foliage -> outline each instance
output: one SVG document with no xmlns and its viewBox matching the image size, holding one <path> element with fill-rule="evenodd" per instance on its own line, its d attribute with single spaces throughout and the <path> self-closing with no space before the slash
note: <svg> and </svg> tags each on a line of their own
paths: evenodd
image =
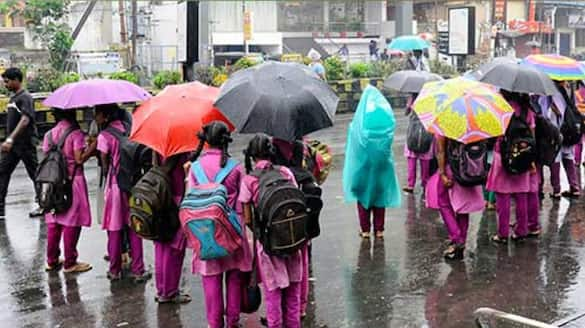
<svg viewBox="0 0 585 328">
<path fill-rule="evenodd" d="M 397 71 L 401 70 L 402 66 L 401 62 L 398 60 L 391 60 L 387 61 L 376 61 L 370 62 L 369 77 L 385 78 Z"/>
<path fill-rule="evenodd" d="M 68 12 L 70 0 L 27 0 L 24 6 L 21 1 L 13 0 L 9 0 L 0 3 L 0 13 L 11 15 L 22 15 L 35 40 L 39 40 L 43 46 L 49 50 L 49 60 L 53 68 L 57 70 L 62 70 L 73 43 L 69 26 L 63 21 Z"/>
<path fill-rule="evenodd" d="M 370 71 L 370 67 L 371 66 L 366 63 L 361 62 L 357 62 L 349 65 L 349 74 L 351 78 L 365 78 L 369 76 Z"/>
<path fill-rule="evenodd" d="M 80 81 L 80 77 L 77 73 L 73 72 L 70 72 L 66 73 L 62 73 L 61 76 L 61 81 L 63 85 L 66 84 Z"/>
<path fill-rule="evenodd" d="M 5 84 L 0 84 L 0 96 L 3 95 L 8 95 L 9 93 L 9 92 L 4 85 Z"/>
<path fill-rule="evenodd" d="M 51 92 L 57 89 L 61 86 L 65 84 L 70 82 L 74 82 L 80 79 L 78 75 L 74 73 L 63 73 L 51 67 L 49 68 L 44 68 L 31 72 L 27 76 L 26 85 L 27 89 L 31 92 Z"/>
<path fill-rule="evenodd" d="M 225 67 L 221 66 L 213 66 L 209 68 L 212 74 L 212 78 L 211 85 L 215 86 L 216 87 L 220 87 L 229 78 L 228 73 Z"/>
<path fill-rule="evenodd" d="M 132 83 L 137 84 L 139 83 L 139 79 L 137 75 L 133 72 L 129 71 L 119 71 L 114 73 L 109 76 L 109 79 L 116 80 L 124 80 Z"/>
<path fill-rule="evenodd" d="M 165 87 L 169 85 L 173 85 L 181 83 L 181 76 L 180 72 L 175 71 L 171 71 L 165 70 L 166 71 L 161 71 L 156 74 L 153 79 L 153 84 L 157 89 L 161 90 Z"/>
<path fill-rule="evenodd" d="M 250 58 L 246 57 L 242 57 L 233 65 L 232 70 L 233 72 L 252 67 L 258 64 L 258 62 Z"/>
<path fill-rule="evenodd" d="M 207 85 L 211 85 L 214 77 L 212 69 L 215 67 L 211 66 L 210 66 L 198 64 L 194 66 L 194 76 L 195 80 Z"/>
<path fill-rule="evenodd" d="M 429 64 L 431 72 L 432 72 L 441 76 L 446 77 L 453 77 L 458 75 L 457 71 L 454 67 L 444 63 L 438 60 L 431 60 Z"/>
<path fill-rule="evenodd" d="M 328 81 L 341 80 L 345 78 L 345 68 L 346 64 L 337 56 L 331 56 L 324 60 L 323 64 L 326 72 L 326 77 Z"/>
</svg>

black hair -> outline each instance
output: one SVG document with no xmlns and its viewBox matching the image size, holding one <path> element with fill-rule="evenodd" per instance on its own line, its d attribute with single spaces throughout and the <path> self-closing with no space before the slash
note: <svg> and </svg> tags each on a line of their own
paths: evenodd
<svg viewBox="0 0 585 328">
<path fill-rule="evenodd" d="M 119 114 L 120 108 L 117 104 L 101 104 L 95 106 L 95 111 L 97 115 L 97 113 L 101 113 L 104 115 L 109 119 L 113 120 L 118 118 Z"/>
<path fill-rule="evenodd" d="M 529 95 L 525 93 L 512 92 L 501 88 L 500 92 L 506 101 L 510 102 L 512 101 L 516 103 L 520 106 L 521 109 L 523 114 L 521 115 L 524 115 L 528 113 L 528 111 L 533 110 Z"/>
<path fill-rule="evenodd" d="M 263 133 L 257 133 L 250 141 L 246 150 L 244 150 L 246 171 L 249 173 L 252 171 L 252 159 L 257 160 L 268 160 L 272 162 L 274 160 L 275 152 L 274 146 L 270 137 Z"/>
<path fill-rule="evenodd" d="M 76 111 L 74 110 L 64 110 L 56 108 L 53 108 L 52 111 L 53 116 L 54 116 L 56 121 L 61 121 L 65 120 L 75 125 L 79 124 L 78 123 L 76 119 Z"/>
<path fill-rule="evenodd" d="M 23 80 L 23 75 L 22 71 L 18 68 L 14 67 L 12 67 L 7 69 L 2 73 L 2 77 L 3 79 L 12 80 L 17 80 L 20 82 L 24 81 Z"/>
<path fill-rule="evenodd" d="M 220 149 L 222 152 L 220 167 L 224 168 L 229 157 L 228 146 L 233 140 L 228 126 L 224 122 L 218 121 L 212 121 L 204 126 L 201 132 L 198 133 L 199 142 L 198 146 L 191 159 L 191 161 L 196 161 L 203 149 L 205 142 L 212 148 Z"/>
</svg>

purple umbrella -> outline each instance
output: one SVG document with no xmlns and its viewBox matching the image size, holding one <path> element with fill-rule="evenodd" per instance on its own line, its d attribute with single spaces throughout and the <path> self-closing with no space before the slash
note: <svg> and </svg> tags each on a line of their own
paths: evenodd
<svg viewBox="0 0 585 328">
<path fill-rule="evenodd" d="M 47 98 L 43 102 L 44 106 L 65 109 L 72 109 L 76 108 L 89 107 L 102 104 L 119 103 L 142 101 L 152 97 L 147 91 L 133 83 L 122 80 L 92 79 L 73 83 L 66 84 L 55 91 Z"/>
</svg>

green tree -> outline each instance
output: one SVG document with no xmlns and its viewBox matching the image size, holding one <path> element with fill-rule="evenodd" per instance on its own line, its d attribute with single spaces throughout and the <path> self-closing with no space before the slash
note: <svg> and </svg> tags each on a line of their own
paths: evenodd
<svg viewBox="0 0 585 328">
<path fill-rule="evenodd" d="M 70 0 L 27 0 L 24 4 L 20 1 L 16 0 L 8 0 L 0 3 L 0 13 L 12 15 L 23 15 L 28 28 L 32 31 L 33 37 L 49 50 L 49 61 L 52 67 L 58 70 L 62 70 L 73 43 L 69 26 L 63 21 L 68 13 Z"/>
</svg>

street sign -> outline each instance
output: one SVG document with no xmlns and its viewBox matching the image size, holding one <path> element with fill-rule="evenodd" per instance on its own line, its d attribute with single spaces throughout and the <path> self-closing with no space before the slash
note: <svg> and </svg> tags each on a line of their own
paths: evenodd
<svg viewBox="0 0 585 328">
<path fill-rule="evenodd" d="M 244 25 L 243 28 L 244 40 L 247 41 L 251 41 L 253 37 L 253 16 L 251 11 L 245 11 L 244 14 L 243 21 Z"/>
</svg>

